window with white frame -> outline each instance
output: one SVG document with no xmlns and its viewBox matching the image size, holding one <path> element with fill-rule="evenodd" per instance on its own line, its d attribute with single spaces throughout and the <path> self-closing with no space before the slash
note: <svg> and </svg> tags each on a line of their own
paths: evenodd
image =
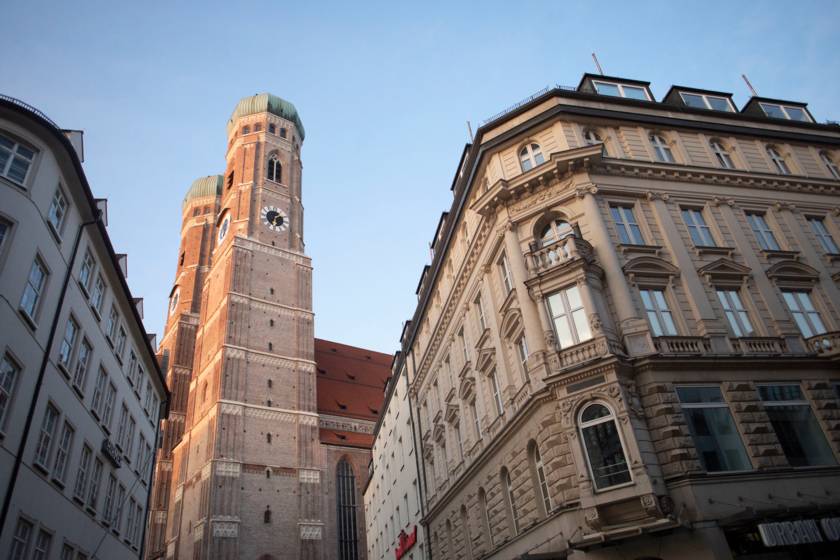
<svg viewBox="0 0 840 560">
<path fill-rule="evenodd" d="M 593 84 L 598 94 L 646 101 L 650 101 L 649 97 L 645 88 L 638 86 L 621 83 L 608 82 L 602 81 L 593 81 Z"/>
<path fill-rule="evenodd" d="M 783 290 L 782 296 L 800 331 L 805 338 L 809 338 L 826 332 L 825 326 L 819 313 L 812 302 L 809 291 L 793 290 Z"/>
<path fill-rule="evenodd" d="M 56 234 L 60 234 L 67 213 L 68 203 L 66 198 L 60 186 L 59 186 L 56 191 L 51 202 L 47 217 L 50 225 Z"/>
<path fill-rule="evenodd" d="M 528 366 L 527 362 L 529 353 L 526 340 L 524 334 L 517 339 L 516 344 L 517 353 L 520 364 L 521 364 L 523 373 L 528 374 Z"/>
<path fill-rule="evenodd" d="M 686 106 L 696 108 L 727 112 L 735 112 L 730 100 L 725 97 L 699 93 L 679 92 Z"/>
<path fill-rule="evenodd" d="M 799 385 L 792 383 L 788 384 L 758 385 L 758 392 L 777 437 L 791 466 L 795 467 L 804 466 L 835 465 L 836 461 L 823 431 Z"/>
<path fill-rule="evenodd" d="M 640 293 L 643 305 L 654 337 L 665 336 L 677 336 L 677 331 L 672 314 L 668 306 L 664 290 L 662 289 L 640 289 Z"/>
<path fill-rule="evenodd" d="M 90 509 L 95 511 L 97 507 L 100 489 L 101 480 L 104 468 L 103 462 L 99 458 L 95 459 L 90 479 L 89 490 L 87 500 L 87 504 Z"/>
<path fill-rule="evenodd" d="M 549 310 L 558 344 L 561 349 L 583 342 L 592 338 L 591 330 L 579 289 L 576 284 L 549 295 L 547 299 Z"/>
<path fill-rule="evenodd" d="M 282 167 L 280 162 L 276 154 L 272 154 L 268 161 L 267 168 L 267 176 L 268 180 L 279 183 L 283 182 L 282 181 Z"/>
<path fill-rule="evenodd" d="M 767 145 L 766 150 L 767 155 L 775 167 L 777 172 L 782 175 L 790 175 L 791 171 L 784 157 L 780 153 L 776 147 Z"/>
<path fill-rule="evenodd" d="M 708 142 L 710 147 L 720 167 L 727 169 L 735 169 L 734 161 L 732 159 L 729 153 L 722 142 L 717 139 L 713 139 Z"/>
<path fill-rule="evenodd" d="M 680 211 L 684 222 L 688 230 L 693 243 L 699 247 L 714 247 L 716 244 L 710 228 L 707 224 L 703 215 L 702 210 L 694 208 L 684 208 Z"/>
<path fill-rule="evenodd" d="M 64 334 L 59 348 L 58 365 L 65 369 L 65 371 L 70 371 L 70 365 L 72 357 L 79 331 L 79 326 L 75 319 L 71 315 L 66 324 Z"/>
<path fill-rule="evenodd" d="M 666 139 L 661 134 L 655 133 L 651 133 L 649 136 L 649 140 L 653 149 L 656 159 L 661 162 L 670 163 L 675 163 L 675 159 L 672 151 Z"/>
<path fill-rule="evenodd" d="M 33 149 L 23 145 L 0 133 L 0 175 L 9 179 L 22 186 L 25 182 L 37 152 Z"/>
<path fill-rule="evenodd" d="M 479 323 L 480 329 L 482 332 L 486 330 L 487 326 L 484 308 L 483 303 L 481 296 L 478 296 L 475 301 Z"/>
<path fill-rule="evenodd" d="M 806 122 L 812 122 L 805 110 L 801 107 L 764 102 L 760 102 L 759 104 L 767 117 Z"/>
<path fill-rule="evenodd" d="M 123 484 L 119 484 L 117 497 L 116 504 L 116 509 L 112 530 L 119 532 L 120 527 L 122 523 L 122 519 L 123 505 L 125 502 L 126 488 Z"/>
<path fill-rule="evenodd" d="M 114 517 L 116 507 L 115 498 L 116 500 L 117 481 L 116 477 L 111 473 L 109 476 L 108 482 L 106 486 L 105 499 L 103 509 L 103 520 L 107 523 L 111 523 Z"/>
<path fill-rule="evenodd" d="M 79 283 L 87 295 L 90 290 L 93 277 L 93 273 L 95 266 L 95 261 L 90 251 L 86 249 L 82 262 L 79 274 Z"/>
<path fill-rule="evenodd" d="M 677 395 L 701 464 L 706 471 L 711 472 L 747 470 L 752 467 L 727 402 L 724 399 L 719 386 L 682 386 L 676 388 Z"/>
<path fill-rule="evenodd" d="M 826 167 L 830 175 L 835 179 L 840 179 L 840 170 L 834 162 L 829 154 L 825 151 L 821 151 L 819 154 L 822 162 Z"/>
<path fill-rule="evenodd" d="M 595 488 L 601 490 L 630 482 L 631 477 L 626 456 L 614 414 L 606 405 L 597 402 L 584 407 L 579 416 L 578 423 L 581 435 L 581 440 Z"/>
<path fill-rule="evenodd" d="M 113 383 L 109 382 L 108 388 L 106 391 L 102 408 L 101 422 L 106 431 L 110 432 L 110 428 L 116 396 L 116 387 Z"/>
<path fill-rule="evenodd" d="M 104 279 L 101 275 L 97 275 L 91 295 L 90 302 L 91 306 L 97 315 L 101 314 L 102 304 L 104 300 L 105 290 L 106 288 Z"/>
<path fill-rule="evenodd" d="M 464 363 L 470 362 L 469 361 L 468 348 L 468 344 L 464 329 L 463 325 L 458 332 L 458 336 L 460 343 L 460 345 L 463 351 L 463 359 Z"/>
<path fill-rule="evenodd" d="M 20 305 L 21 310 L 25 313 L 28 318 L 34 321 L 37 314 L 39 303 L 42 299 L 43 293 L 48 276 L 48 272 L 46 267 L 39 257 L 36 257 L 30 270 L 21 300 Z"/>
<path fill-rule="evenodd" d="M 32 560 L 47 560 L 49 555 L 52 542 L 52 533 L 43 528 L 40 528 L 36 537 L 33 551 Z"/>
<path fill-rule="evenodd" d="M 124 328 L 121 324 L 118 330 L 116 339 L 115 344 L 115 350 L 117 357 L 121 360 L 124 352 L 127 335 Z"/>
<path fill-rule="evenodd" d="M 504 412 L 503 402 L 502 398 L 501 389 L 498 377 L 497 370 L 493 367 L 489 375 L 492 384 L 493 400 L 496 409 L 497 415 L 501 416 Z"/>
<path fill-rule="evenodd" d="M 91 404 L 92 409 L 96 416 L 101 419 L 103 409 L 105 393 L 108 381 L 108 373 L 101 367 L 100 367 L 95 386 Z"/>
<path fill-rule="evenodd" d="M 460 422 L 455 422 L 453 425 L 453 431 L 455 438 L 459 455 L 459 459 L 463 461 L 464 455 L 464 450 L 462 436 L 461 431 Z"/>
<path fill-rule="evenodd" d="M 19 517 L 17 524 L 12 540 L 12 544 L 9 555 L 9 560 L 26 560 L 28 556 L 34 527 L 33 523 L 22 517 Z M 0 136 L 0 140 L 2 140 L 3 136 Z"/>
<path fill-rule="evenodd" d="M 75 434 L 75 430 L 71 424 L 65 420 L 59 437 L 58 444 L 53 466 L 53 477 L 63 484 L 66 476 L 68 459 L 72 450 L 72 446 Z"/>
<path fill-rule="evenodd" d="M 544 515 L 551 513 L 552 509 L 551 499 L 546 477 L 544 464 L 537 443 L 532 441 L 531 450 L 531 455 L 532 467 L 535 478 L 534 483 L 538 490 Z"/>
<path fill-rule="evenodd" d="M 519 158 L 522 171 L 526 172 L 541 164 L 545 161 L 544 157 L 541 151 L 541 147 L 536 143 L 528 143 L 519 150 Z"/>
<path fill-rule="evenodd" d="M 635 217 L 633 207 L 629 205 L 615 204 L 610 204 L 610 212 L 619 237 L 620 243 L 628 245 L 644 245 L 645 243 L 639 226 Z"/>
<path fill-rule="evenodd" d="M 506 254 L 503 252 L 498 262 L 499 269 L 503 286 L 506 294 L 510 293 L 513 288 L 513 283 L 512 276 L 508 260 Z"/>
<path fill-rule="evenodd" d="M 507 468 L 503 468 L 500 476 L 504 490 L 505 503 L 507 507 L 509 517 L 511 524 L 511 529 L 514 536 L 519 533 L 519 517 L 512 485 L 510 474 Z"/>
<path fill-rule="evenodd" d="M 85 444 L 80 455 L 79 465 L 77 470 L 77 474 L 74 487 L 74 497 L 81 501 L 83 501 L 86 494 L 90 467 L 93 454 L 92 449 L 86 444 Z"/>
<path fill-rule="evenodd" d="M 116 338 L 119 321 L 119 315 L 117 310 L 116 305 L 112 305 L 106 324 L 106 335 L 111 343 L 113 344 Z"/>
<path fill-rule="evenodd" d="M 17 380 L 20 376 L 21 368 L 15 360 L 6 352 L 0 361 L 0 431 L 4 430 L 6 416 L 14 397 Z"/>
<path fill-rule="evenodd" d="M 544 247 L 552 244 L 574 234 L 574 229 L 567 221 L 560 219 L 554 219 L 541 229 L 540 240 L 540 244 Z"/>
<path fill-rule="evenodd" d="M 754 336 L 754 330 L 747 311 L 744 306 L 737 290 L 731 289 L 718 288 L 716 292 L 723 309 L 732 333 L 737 337 Z"/>
<path fill-rule="evenodd" d="M 469 406 L 471 415 L 474 422 L 474 427 L 476 438 L 477 440 L 482 438 L 482 432 L 479 414 L 478 413 L 475 399 L 470 401 Z"/>
<path fill-rule="evenodd" d="M 746 217 L 759 245 L 762 250 L 777 251 L 780 249 L 779 245 L 772 230 L 768 224 L 764 214 L 756 212 L 747 212 Z"/>
<path fill-rule="evenodd" d="M 827 228 L 824 218 L 820 217 L 808 217 L 808 222 L 812 231 L 817 238 L 823 250 L 829 254 L 836 254 L 840 253 L 840 249 Z"/>
<path fill-rule="evenodd" d="M 118 428 L 116 442 L 119 447 L 124 451 L 126 451 L 125 443 L 126 443 L 128 435 L 128 426 L 129 414 L 128 409 L 125 403 L 122 404 L 118 424 Z"/>
<path fill-rule="evenodd" d="M 5 241 L 9 236 L 12 226 L 12 224 L 7 220 L 1 217 L 0 218 L 0 252 L 3 249 Z"/>
<path fill-rule="evenodd" d="M 39 432 L 34 457 L 34 464 L 41 467 L 44 471 L 48 469 L 48 460 L 50 456 L 55 437 L 55 433 L 57 424 L 60 414 L 58 410 L 52 403 L 48 403 L 44 413 Z"/>
</svg>

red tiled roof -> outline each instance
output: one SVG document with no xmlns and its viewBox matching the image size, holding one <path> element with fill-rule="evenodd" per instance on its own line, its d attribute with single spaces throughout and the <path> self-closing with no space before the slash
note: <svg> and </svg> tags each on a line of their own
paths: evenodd
<svg viewBox="0 0 840 560">
<path fill-rule="evenodd" d="M 375 422 L 378 418 L 384 403 L 384 391 L 385 385 L 391 374 L 390 366 L 393 356 L 386 354 L 315 338 L 314 353 L 317 371 L 317 407 L 319 413 L 348 417 Z M 373 442 L 373 436 L 327 429 L 321 429 L 321 440 L 325 443 L 363 447 L 371 447 Z M 347 436 L 344 441 L 337 434 Z"/>
</svg>

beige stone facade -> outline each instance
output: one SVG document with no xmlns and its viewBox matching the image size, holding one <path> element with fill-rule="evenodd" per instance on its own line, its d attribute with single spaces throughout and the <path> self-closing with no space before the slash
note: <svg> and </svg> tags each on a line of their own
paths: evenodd
<svg viewBox="0 0 840 560">
<path fill-rule="evenodd" d="M 658 103 L 645 82 L 586 75 L 577 88 L 557 88 L 540 94 L 482 126 L 464 153 L 453 187 L 455 201 L 435 232 L 433 261 L 420 280 L 418 309 L 402 340 L 425 476 L 426 523 L 433 558 L 770 558 L 831 558 L 837 538 L 840 443 L 840 287 L 840 197 L 840 127 L 817 124 L 803 104 L 754 98 L 739 112 L 726 94 L 675 87 Z M 800 537 L 772 540 L 795 519 L 815 528 L 809 545 Z"/>
</svg>

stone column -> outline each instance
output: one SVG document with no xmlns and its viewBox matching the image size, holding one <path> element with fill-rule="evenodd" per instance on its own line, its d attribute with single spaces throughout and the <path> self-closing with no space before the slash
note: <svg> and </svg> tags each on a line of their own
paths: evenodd
<svg viewBox="0 0 840 560">
<path fill-rule="evenodd" d="M 509 224 L 505 237 L 506 256 L 511 269 L 512 278 L 520 308 L 526 342 L 530 353 L 546 350 L 542 333 L 543 329 L 540 323 L 537 308 L 538 304 L 531 300 L 524 282 L 528 279 L 528 274 L 525 259 L 513 224 Z"/>
</svg>

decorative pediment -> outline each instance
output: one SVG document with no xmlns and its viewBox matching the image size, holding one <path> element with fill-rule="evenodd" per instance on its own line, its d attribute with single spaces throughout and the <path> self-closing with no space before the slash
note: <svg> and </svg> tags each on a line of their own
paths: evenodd
<svg viewBox="0 0 840 560">
<path fill-rule="evenodd" d="M 444 439 L 445 435 L 445 426 L 441 423 L 436 423 L 433 430 L 433 441 L 440 441 Z"/>
<path fill-rule="evenodd" d="M 710 283 L 715 284 L 727 283 L 740 285 L 752 272 L 750 268 L 727 258 L 721 258 L 698 269 L 698 273 L 706 278 Z"/>
<path fill-rule="evenodd" d="M 458 394 L 461 399 L 468 400 L 470 396 L 474 393 L 475 389 L 475 381 L 474 376 L 470 375 L 468 376 L 464 376 L 459 386 Z"/>
<path fill-rule="evenodd" d="M 478 352 L 476 360 L 477 370 L 485 372 L 489 370 L 495 362 L 495 348 L 490 347 L 488 348 L 481 348 Z"/>
<path fill-rule="evenodd" d="M 635 283 L 648 281 L 652 281 L 664 283 L 668 282 L 671 278 L 679 276 L 679 269 L 669 262 L 657 257 L 649 256 L 640 256 L 629 261 L 624 265 L 623 270 L 631 282 Z"/>
<path fill-rule="evenodd" d="M 446 421 L 451 424 L 458 418 L 459 414 L 459 409 L 458 405 L 451 403 L 447 403 L 444 417 Z"/>
<path fill-rule="evenodd" d="M 819 278 L 819 272 L 812 267 L 803 263 L 792 260 L 785 260 L 777 263 L 768 268 L 766 272 L 767 277 L 773 280 L 778 284 L 789 284 L 798 285 L 807 284 L 809 285 L 817 282 Z"/>
<path fill-rule="evenodd" d="M 511 338 L 520 331 L 522 330 L 522 322 L 520 308 L 512 307 L 504 311 L 500 327 L 502 337 L 507 338 Z"/>
</svg>

